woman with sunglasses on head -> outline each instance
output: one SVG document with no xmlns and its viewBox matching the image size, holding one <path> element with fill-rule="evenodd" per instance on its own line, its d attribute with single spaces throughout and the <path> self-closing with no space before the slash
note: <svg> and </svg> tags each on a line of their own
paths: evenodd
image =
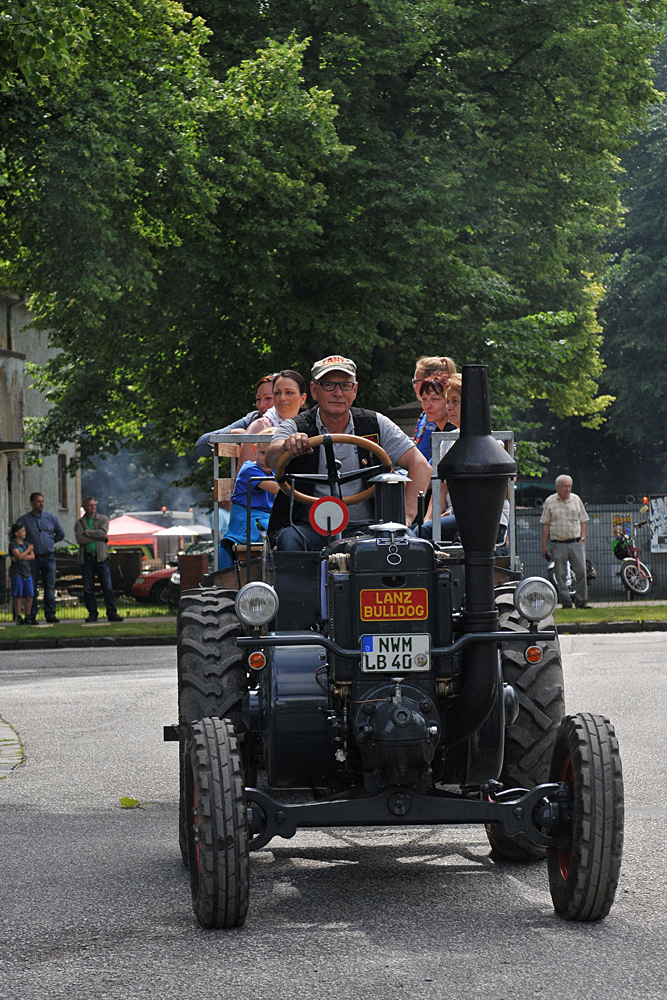
<svg viewBox="0 0 667 1000">
<path fill-rule="evenodd" d="M 450 375 L 456 374 L 456 365 L 450 357 L 424 356 L 417 360 L 412 384 L 417 396 L 423 403 L 421 391 L 422 385 L 425 380 L 439 377 L 444 388 Z M 433 430 L 455 430 L 455 426 L 449 426 L 447 419 L 442 427 L 438 424 L 423 410 L 417 422 L 414 435 L 415 444 L 429 462 L 431 458 L 431 449 L 430 438 Z"/>
<path fill-rule="evenodd" d="M 306 408 L 305 404 L 307 397 L 307 387 L 304 379 L 296 370 L 285 369 L 275 374 L 272 387 L 273 407 L 247 427 L 247 434 L 257 434 L 273 426 L 278 426 L 282 421 L 296 417 L 301 410 Z M 242 445 L 239 459 L 239 464 L 252 459 L 252 445 Z"/>
</svg>

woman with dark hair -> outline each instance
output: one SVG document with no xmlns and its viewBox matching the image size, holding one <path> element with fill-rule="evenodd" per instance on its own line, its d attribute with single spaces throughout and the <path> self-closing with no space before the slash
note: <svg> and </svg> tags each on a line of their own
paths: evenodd
<svg viewBox="0 0 667 1000">
<path fill-rule="evenodd" d="M 284 420 L 293 418 L 304 408 L 307 395 L 307 386 L 302 376 L 296 370 L 284 369 L 274 375 L 273 386 L 273 407 L 249 426 L 246 433 L 251 434 L 257 434 L 273 426 L 277 426 Z M 239 458 L 239 464 L 252 459 L 252 445 L 242 445 Z"/>
<path fill-rule="evenodd" d="M 445 390 L 448 378 L 456 373 L 456 365 L 450 357 L 424 356 L 417 360 L 412 384 L 416 394 L 423 404 L 422 387 L 425 381 L 430 381 L 437 377 Z M 450 425 L 446 420 L 444 426 L 437 425 L 424 409 L 417 422 L 414 435 L 415 444 L 429 462 L 431 458 L 431 450 L 430 437 L 432 432 L 437 429 L 444 430 L 456 430 L 455 425 Z"/>
<path fill-rule="evenodd" d="M 428 435 L 424 444 L 420 449 L 427 459 L 432 465 L 431 434 L 435 431 L 455 430 L 456 426 L 449 420 L 446 402 L 446 396 L 449 380 L 453 376 L 439 375 L 434 375 L 422 380 L 420 388 L 420 396 L 428 430 Z M 424 442 L 424 434 L 421 441 Z"/>
</svg>

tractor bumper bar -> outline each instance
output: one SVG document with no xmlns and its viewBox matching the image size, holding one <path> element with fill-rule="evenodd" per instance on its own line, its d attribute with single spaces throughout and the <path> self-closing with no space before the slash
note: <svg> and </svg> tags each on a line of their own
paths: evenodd
<svg viewBox="0 0 667 1000">
<path fill-rule="evenodd" d="M 390 788 L 376 795 L 293 804 L 279 803 L 261 790 L 246 788 L 251 850 L 261 849 L 276 836 L 286 839 L 293 837 L 300 828 L 344 827 L 397 825 L 408 826 L 500 823 L 504 832 L 510 836 L 521 833 L 538 846 L 567 848 L 571 841 L 571 785 L 546 783 L 530 789 L 512 789 L 500 793 L 496 797 L 472 798 L 445 792 L 426 795 L 401 787 Z"/>
<path fill-rule="evenodd" d="M 298 646 L 318 646 L 323 647 L 337 656 L 349 658 L 360 658 L 360 649 L 348 649 L 341 647 L 331 639 L 313 632 L 300 633 L 294 632 L 287 635 L 272 635 L 249 637 L 238 637 L 236 641 L 239 647 L 258 649 L 263 647 Z M 517 633 L 505 631 L 467 633 L 448 646 L 431 648 L 432 656 L 451 656 L 468 645 L 476 643 L 518 643 L 527 644 L 552 641 L 556 640 L 556 631 L 550 630 Z"/>
</svg>

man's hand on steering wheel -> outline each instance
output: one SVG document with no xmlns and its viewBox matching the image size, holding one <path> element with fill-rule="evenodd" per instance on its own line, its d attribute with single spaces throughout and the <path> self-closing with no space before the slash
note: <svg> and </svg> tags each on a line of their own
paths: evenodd
<svg viewBox="0 0 667 1000">
<path fill-rule="evenodd" d="M 377 456 L 380 461 L 378 465 L 341 474 L 331 461 L 327 460 L 328 476 L 298 473 L 293 475 L 293 479 L 314 482 L 333 481 L 340 489 L 341 484 L 371 472 L 391 471 L 391 459 L 380 445 L 369 439 L 347 434 L 319 435 L 309 439 L 304 433 L 295 433 L 284 440 L 285 448 L 275 466 L 275 476 L 281 490 L 290 496 L 291 488 L 285 477 L 285 469 L 293 458 L 312 451 L 314 446 L 326 445 L 326 438 L 332 443 L 349 444 L 369 451 Z M 359 503 L 373 496 L 376 488 L 372 486 L 362 491 L 342 499 L 348 506 Z M 313 504 L 318 498 L 295 490 L 295 499 L 302 503 Z M 325 447 L 325 451 L 332 455 L 332 451 Z"/>
<path fill-rule="evenodd" d="M 289 453 L 291 459 L 297 457 L 302 454 L 308 453 L 312 453 L 313 449 L 310 446 L 308 436 L 304 433 L 297 432 L 287 437 L 283 442 L 285 450 Z"/>
</svg>

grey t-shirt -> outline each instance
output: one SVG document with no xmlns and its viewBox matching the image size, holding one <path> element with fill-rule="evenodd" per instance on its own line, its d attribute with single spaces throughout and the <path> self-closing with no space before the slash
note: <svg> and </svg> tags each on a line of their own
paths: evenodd
<svg viewBox="0 0 667 1000">
<path fill-rule="evenodd" d="M 408 451 L 416 445 L 395 423 L 381 413 L 377 413 L 380 436 L 379 444 L 387 453 L 394 465 Z M 337 460 L 341 463 L 340 472 L 345 473 L 359 468 L 358 451 L 357 446 L 333 443 L 334 453 Z M 370 500 L 350 507 L 350 524 L 367 523 L 374 517 L 374 502 Z M 272 437 L 272 442 L 282 440 L 297 432 L 297 427 L 293 419 L 287 419 L 277 427 Z M 365 488 L 363 480 L 359 478 L 342 484 L 341 491 L 343 497 L 354 495 Z M 327 483 L 315 483 L 313 491 L 317 497 L 329 495 L 329 488 Z M 320 447 L 318 474 L 327 474 L 325 449 Z M 315 417 L 318 434 L 330 433 L 321 421 L 319 409 Z M 355 434 L 353 419 L 351 414 L 344 434 Z"/>
<path fill-rule="evenodd" d="M 22 560 L 16 561 L 12 560 L 10 564 L 10 575 L 21 577 L 27 579 L 31 577 L 30 561 L 26 560 Z M 24 540 L 21 544 L 14 538 L 9 544 L 9 550 L 10 558 L 12 550 L 16 550 L 20 553 L 24 552 L 27 548 L 29 543 Z"/>
</svg>

